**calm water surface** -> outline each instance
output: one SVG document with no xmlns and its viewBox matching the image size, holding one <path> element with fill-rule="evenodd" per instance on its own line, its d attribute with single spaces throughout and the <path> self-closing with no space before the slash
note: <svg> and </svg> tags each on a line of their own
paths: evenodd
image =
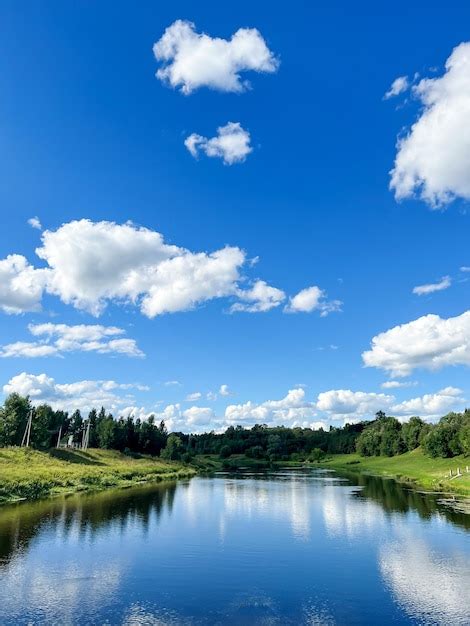
<svg viewBox="0 0 470 626">
<path fill-rule="evenodd" d="M 0 624 L 124 624 L 128 625 L 231 624 L 307 624 L 311 625 L 358 624 L 470 624 L 470 517 L 447 508 L 434 497 L 407 490 L 390 481 L 370 478 L 341 478 L 329 472 L 287 470 L 269 474 L 220 475 L 214 478 L 195 478 L 186 482 L 4 507 L 0 508 Z"/>
</svg>

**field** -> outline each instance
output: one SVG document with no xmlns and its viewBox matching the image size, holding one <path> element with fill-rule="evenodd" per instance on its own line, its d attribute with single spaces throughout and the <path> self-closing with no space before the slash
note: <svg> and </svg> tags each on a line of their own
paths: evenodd
<svg viewBox="0 0 470 626">
<path fill-rule="evenodd" d="M 432 491 L 452 492 L 470 496 L 470 473 L 465 472 L 466 465 L 470 467 L 470 458 L 461 456 L 454 457 L 450 459 L 439 458 L 435 459 L 425 456 L 420 448 L 415 450 L 395 457 L 362 457 L 356 454 L 333 455 L 320 462 L 320 466 L 334 469 L 368 473 L 380 476 L 392 477 L 402 482 L 412 483 L 416 486 Z M 463 476 L 450 480 L 448 475 L 451 469 L 454 475 L 459 467 L 464 472 Z"/>
<path fill-rule="evenodd" d="M 0 503 L 23 499 L 34 499 L 55 494 L 104 489 L 110 487 L 123 487 L 143 482 L 170 480 L 195 475 L 195 470 L 175 462 L 170 462 L 142 455 L 128 456 L 115 451 L 90 449 L 85 452 L 78 450 L 53 450 L 49 452 L 41 452 L 24 448 L 2 448 L 0 452 Z"/>
</svg>

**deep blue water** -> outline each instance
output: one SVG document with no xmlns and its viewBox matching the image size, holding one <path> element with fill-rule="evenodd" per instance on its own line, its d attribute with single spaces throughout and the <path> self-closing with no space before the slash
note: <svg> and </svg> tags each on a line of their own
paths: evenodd
<svg viewBox="0 0 470 626">
<path fill-rule="evenodd" d="M 267 474 L 220 475 L 214 478 L 195 478 L 190 481 L 2 507 L 0 511 L 0 624 L 121 624 L 132 625 L 227 624 L 306 624 L 310 625 L 357 624 L 470 624 L 470 517 L 439 503 L 438 498 L 405 489 L 392 481 L 370 478 L 341 478 L 329 472 L 288 470 Z"/>
</svg>

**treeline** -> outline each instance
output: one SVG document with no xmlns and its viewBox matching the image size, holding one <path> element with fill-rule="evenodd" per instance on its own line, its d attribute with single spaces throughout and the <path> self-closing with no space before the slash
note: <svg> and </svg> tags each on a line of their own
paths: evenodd
<svg viewBox="0 0 470 626">
<path fill-rule="evenodd" d="M 90 425 L 89 438 L 89 447 L 110 449 L 158 455 L 167 447 L 168 434 L 164 422 L 157 424 L 152 416 L 146 420 L 134 419 L 130 417 L 116 419 L 102 407 L 99 411 L 94 409 L 84 418 L 79 410 L 70 414 L 60 410 L 53 410 L 47 403 L 33 408 L 29 399 L 13 392 L 0 409 L 0 446 L 13 446 L 20 445 L 27 425 L 29 413 L 33 410 L 30 441 L 31 446 L 37 449 L 47 449 L 57 446 L 59 435 L 62 443 L 80 446 L 88 421 Z"/>
<path fill-rule="evenodd" d="M 185 452 L 191 456 L 209 454 L 218 455 L 223 459 L 228 459 L 233 455 L 244 455 L 253 459 L 272 461 L 295 460 L 299 461 L 308 460 L 318 460 L 327 453 L 331 454 L 350 453 L 355 451 L 357 438 L 364 428 L 364 424 L 360 423 L 339 428 L 332 427 L 327 431 L 322 429 L 316 430 L 306 428 L 269 427 L 265 425 L 256 425 L 249 429 L 239 426 L 231 426 L 223 433 L 207 433 L 195 435 L 186 435 L 182 433 L 177 433 Z"/>
<path fill-rule="evenodd" d="M 224 460 L 234 455 L 244 455 L 252 459 L 270 462 L 292 460 L 296 461 L 319 460 L 327 454 L 348 454 L 356 451 L 363 456 L 393 456 L 421 447 L 430 457 L 450 457 L 462 454 L 470 455 L 470 409 L 460 413 L 449 413 L 433 426 L 416 416 L 404 423 L 379 411 L 373 420 L 336 428 L 313 430 L 309 428 L 257 425 L 249 429 L 240 426 L 230 427 L 223 433 L 212 432 L 194 435 L 179 433 L 168 434 L 164 421 L 156 422 L 154 415 L 144 420 L 120 417 L 116 419 L 102 407 L 99 411 L 94 409 L 85 417 L 77 410 L 71 414 L 60 410 L 53 410 L 47 403 L 33 408 L 29 399 L 13 392 L 0 409 L 0 447 L 20 445 L 27 425 L 29 413 L 33 411 L 30 442 L 33 448 L 47 449 L 57 446 L 60 440 L 62 445 L 80 446 L 89 423 L 89 447 L 119 450 L 123 452 L 159 455 L 166 459 L 190 462 L 196 455 L 217 455 Z"/>
<path fill-rule="evenodd" d="M 69 443 L 77 446 L 81 444 L 87 424 L 90 423 L 89 438 L 89 447 L 158 455 L 171 460 L 181 460 L 188 462 L 197 455 L 211 454 L 226 459 L 233 455 L 245 455 L 250 458 L 270 461 L 318 459 L 325 454 L 348 453 L 355 451 L 357 439 L 365 424 L 348 425 L 343 428 L 331 428 L 327 431 L 302 428 L 270 427 L 263 425 L 256 425 L 248 430 L 241 426 L 230 427 L 222 434 L 212 432 L 195 435 L 180 433 L 169 434 L 163 421 L 157 424 L 152 416 L 145 420 L 120 417 L 116 419 L 103 408 L 98 411 L 94 409 L 85 417 L 77 410 L 71 414 L 58 410 L 53 410 L 47 403 L 33 408 L 29 399 L 13 392 L 6 400 L 0 411 L 0 446 L 11 446 L 20 445 L 27 424 L 29 412 L 33 411 L 30 445 L 38 449 L 47 449 L 57 446 L 59 435 L 63 446 Z"/>
<path fill-rule="evenodd" d="M 356 448 L 358 453 L 364 456 L 392 456 L 413 450 L 420 446 L 428 456 L 448 458 L 462 454 L 470 456 L 470 410 L 466 409 L 463 413 L 450 413 L 440 419 L 437 424 L 426 423 L 418 417 L 413 417 L 404 423 L 399 422 L 396 418 L 387 416 L 382 412 L 377 412 L 375 420 L 367 423 L 357 440 Z"/>
</svg>

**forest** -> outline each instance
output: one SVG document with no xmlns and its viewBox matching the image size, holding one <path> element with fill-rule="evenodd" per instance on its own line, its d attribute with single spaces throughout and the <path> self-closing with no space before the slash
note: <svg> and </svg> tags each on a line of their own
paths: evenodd
<svg viewBox="0 0 470 626">
<path fill-rule="evenodd" d="M 379 411 L 372 420 L 336 427 L 330 426 L 329 430 L 279 426 L 270 427 L 261 423 L 248 429 L 241 426 L 231 426 L 222 433 L 211 432 L 202 434 L 168 433 L 164 421 L 156 422 L 154 415 L 144 420 L 130 416 L 116 418 L 103 407 L 99 410 L 93 409 L 84 417 L 78 409 L 71 414 L 44 404 L 33 407 L 29 398 L 14 393 L 7 397 L 0 411 L 0 447 L 21 445 L 31 410 L 32 414 L 30 442 L 33 448 L 44 450 L 60 446 L 81 447 L 87 425 L 89 424 L 89 448 L 115 449 L 127 453 L 143 453 L 169 460 L 181 460 L 188 463 L 199 455 L 216 455 L 223 461 L 234 455 L 244 455 L 248 458 L 270 462 L 279 461 L 319 461 L 327 455 L 357 453 L 363 456 L 394 456 L 421 447 L 427 456 L 448 458 L 462 454 L 470 455 L 470 410 L 446 415 L 435 424 L 431 424 L 418 417 L 412 417 L 404 423 Z"/>
</svg>

